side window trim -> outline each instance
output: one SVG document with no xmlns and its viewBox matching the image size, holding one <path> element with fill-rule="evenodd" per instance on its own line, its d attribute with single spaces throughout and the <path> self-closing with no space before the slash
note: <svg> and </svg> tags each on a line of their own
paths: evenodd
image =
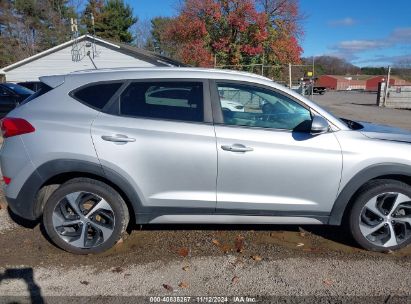
<svg viewBox="0 0 411 304">
<path fill-rule="evenodd" d="M 128 86 L 131 82 L 130 80 L 125 80 L 127 81 L 123 81 L 123 83 L 113 96 L 111 97 L 105 106 L 101 111 L 105 113 L 109 113 L 109 112 L 114 106 L 115 102 L 117 105 L 114 112 L 116 113 L 111 113 L 109 114 L 119 115 L 120 113 L 120 109 L 119 98 L 120 96 Z"/>
<path fill-rule="evenodd" d="M 217 81 L 213 79 L 209 81 L 210 85 L 210 93 L 212 110 L 213 118 L 213 123 L 216 124 L 224 124 L 224 120 L 220 102 L 220 97 L 218 92 Z"/>
<path fill-rule="evenodd" d="M 290 95 L 285 92 L 279 90 L 265 85 L 250 82 L 220 79 L 216 79 L 214 80 L 210 80 L 210 93 L 212 100 L 213 114 L 214 124 L 219 125 L 230 127 L 241 128 L 255 129 L 276 131 L 285 132 L 283 131 L 291 132 L 293 131 L 288 129 L 272 128 L 267 128 L 255 126 L 237 125 L 231 125 L 225 124 L 222 110 L 221 105 L 220 96 L 218 92 L 218 84 L 220 83 L 228 85 L 242 85 L 246 86 L 259 88 L 265 90 L 272 91 L 278 94 L 284 95 L 303 107 L 311 113 L 313 112 L 311 108 L 294 97 Z"/>
<path fill-rule="evenodd" d="M 190 79 L 186 78 L 154 78 L 150 79 L 125 79 L 123 84 L 113 97 L 107 104 L 103 111 L 105 113 L 112 115 L 121 116 L 120 111 L 120 96 L 127 88 L 131 83 L 136 83 L 141 82 L 145 83 L 152 82 L 197 82 L 202 83 L 203 89 L 203 121 L 199 122 L 181 121 L 187 123 L 213 123 L 213 117 L 211 108 L 210 87 L 209 81 L 207 79 L 199 78 L 194 78 Z M 164 119 L 160 118 L 140 117 L 133 117 L 136 118 L 159 120 L 178 121 L 180 120 Z M 132 118 L 132 116 L 124 116 L 128 117 Z"/>
</svg>

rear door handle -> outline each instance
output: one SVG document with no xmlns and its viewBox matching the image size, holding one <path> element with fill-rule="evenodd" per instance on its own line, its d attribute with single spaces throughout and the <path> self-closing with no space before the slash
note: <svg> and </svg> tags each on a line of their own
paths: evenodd
<svg viewBox="0 0 411 304">
<path fill-rule="evenodd" d="M 101 136 L 101 137 L 103 140 L 117 143 L 123 143 L 134 142 L 137 140 L 134 138 L 130 138 L 125 135 L 119 134 L 117 134 L 112 136 L 106 135 Z"/>
<path fill-rule="evenodd" d="M 250 152 L 254 150 L 253 148 L 245 146 L 241 144 L 235 144 L 231 145 L 222 145 L 221 148 L 226 151 L 233 152 Z"/>
</svg>

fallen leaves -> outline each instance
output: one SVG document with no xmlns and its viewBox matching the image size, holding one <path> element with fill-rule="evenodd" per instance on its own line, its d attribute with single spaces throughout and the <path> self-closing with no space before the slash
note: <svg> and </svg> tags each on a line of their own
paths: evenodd
<svg viewBox="0 0 411 304">
<path fill-rule="evenodd" d="M 325 250 L 323 250 L 319 248 L 315 248 L 312 247 L 308 248 L 304 248 L 303 250 L 304 252 L 319 253 L 323 252 Z"/>
<path fill-rule="evenodd" d="M 219 241 L 220 240 L 214 239 L 213 238 L 212 242 L 214 245 L 219 246 L 221 245 Z"/>
<path fill-rule="evenodd" d="M 325 279 L 324 281 L 323 279 L 323 284 L 327 286 L 329 286 L 333 285 L 334 282 L 330 279 Z"/>
<path fill-rule="evenodd" d="M 179 256 L 183 257 L 187 257 L 189 255 L 190 251 L 190 249 L 186 247 L 181 247 L 183 248 L 179 248 L 177 252 Z"/>
<path fill-rule="evenodd" d="M 180 282 L 178 285 L 180 288 L 185 289 L 189 287 L 188 283 L 184 282 Z"/>
<path fill-rule="evenodd" d="M 86 286 L 90 284 L 88 281 L 80 281 L 81 284 L 86 285 Z"/>
<path fill-rule="evenodd" d="M 167 284 L 163 284 L 163 286 L 162 284 L 163 288 L 170 292 L 173 292 L 174 291 L 173 287 Z"/>
<path fill-rule="evenodd" d="M 214 240 L 213 238 L 212 243 L 219 248 L 222 252 L 226 254 L 227 253 L 231 250 L 231 247 L 227 244 L 221 244 L 219 240 L 215 239 Z"/>
<path fill-rule="evenodd" d="M 244 250 L 244 237 L 243 237 L 239 235 L 240 236 L 237 236 L 234 244 L 235 248 L 238 253 L 242 253 Z"/>
<path fill-rule="evenodd" d="M 223 243 L 219 241 L 221 240 L 216 239 L 212 239 L 212 243 L 217 247 L 224 253 L 226 254 L 231 251 L 235 251 L 238 253 L 243 253 L 244 249 L 245 242 L 245 238 L 243 236 L 239 235 L 238 235 L 234 241 L 234 244 L 227 242 Z"/>
<path fill-rule="evenodd" d="M 255 261 L 257 261 L 257 262 L 262 260 L 262 257 L 258 255 L 254 255 L 250 257 Z"/>
<path fill-rule="evenodd" d="M 224 244 L 220 246 L 221 251 L 225 254 L 226 254 L 231 251 L 231 246 L 227 244 Z"/>
<path fill-rule="evenodd" d="M 231 281 L 233 284 L 237 284 L 239 281 L 239 277 L 235 276 L 234 276 Z"/>
<path fill-rule="evenodd" d="M 120 267 L 116 267 L 111 270 L 113 273 L 121 273 L 125 270 L 124 269 Z"/>
<path fill-rule="evenodd" d="M 182 268 L 183 271 L 187 271 L 191 268 L 189 267 L 191 266 L 187 265 L 183 267 Z"/>
</svg>

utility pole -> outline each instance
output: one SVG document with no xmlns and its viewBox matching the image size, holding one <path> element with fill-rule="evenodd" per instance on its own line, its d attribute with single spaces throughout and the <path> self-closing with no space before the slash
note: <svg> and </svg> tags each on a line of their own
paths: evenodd
<svg viewBox="0 0 411 304">
<path fill-rule="evenodd" d="M 313 101 L 314 97 L 314 91 L 315 75 L 315 57 L 313 54 L 312 59 L 312 70 L 311 87 L 311 98 Z"/>
<path fill-rule="evenodd" d="M 389 65 L 388 70 L 387 80 L 384 93 L 384 99 L 383 104 L 384 108 L 386 106 L 386 102 L 387 100 L 389 87 L 391 74 L 391 65 L 390 67 Z"/>
<path fill-rule="evenodd" d="M 313 72 L 312 70 L 313 74 L 313 78 L 315 75 L 315 56 L 313 56 L 312 59 L 312 66 Z"/>
<path fill-rule="evenodd" d="M 289 87 L 291 90 L 292 86 L 292 67 L 290 62 L 289 64 Z"/>
</svg>

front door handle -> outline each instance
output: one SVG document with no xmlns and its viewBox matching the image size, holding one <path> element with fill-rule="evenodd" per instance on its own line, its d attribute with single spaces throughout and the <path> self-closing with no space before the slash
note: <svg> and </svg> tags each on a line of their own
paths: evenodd
<svg viewBox="0 0 411 304">
<path fill-rule="evenodd" d="M 119 134 L 117 134 L 112 136 L 106 135 L 101 136 L 101 137 L 103 140 L 117 143 L 123 143 L 134 142 L 137 140 L 134 138 L 130 138 L 125 135 Z"/>
<path fill-rule="evenodd" d="M 231 145 L 222 145 L 221 148 L 226 151 L 233 152 L 250 152 L 254 150 L 253 148 L 245 146 L 241 144 L 235 144 Z"/>
</svg>

